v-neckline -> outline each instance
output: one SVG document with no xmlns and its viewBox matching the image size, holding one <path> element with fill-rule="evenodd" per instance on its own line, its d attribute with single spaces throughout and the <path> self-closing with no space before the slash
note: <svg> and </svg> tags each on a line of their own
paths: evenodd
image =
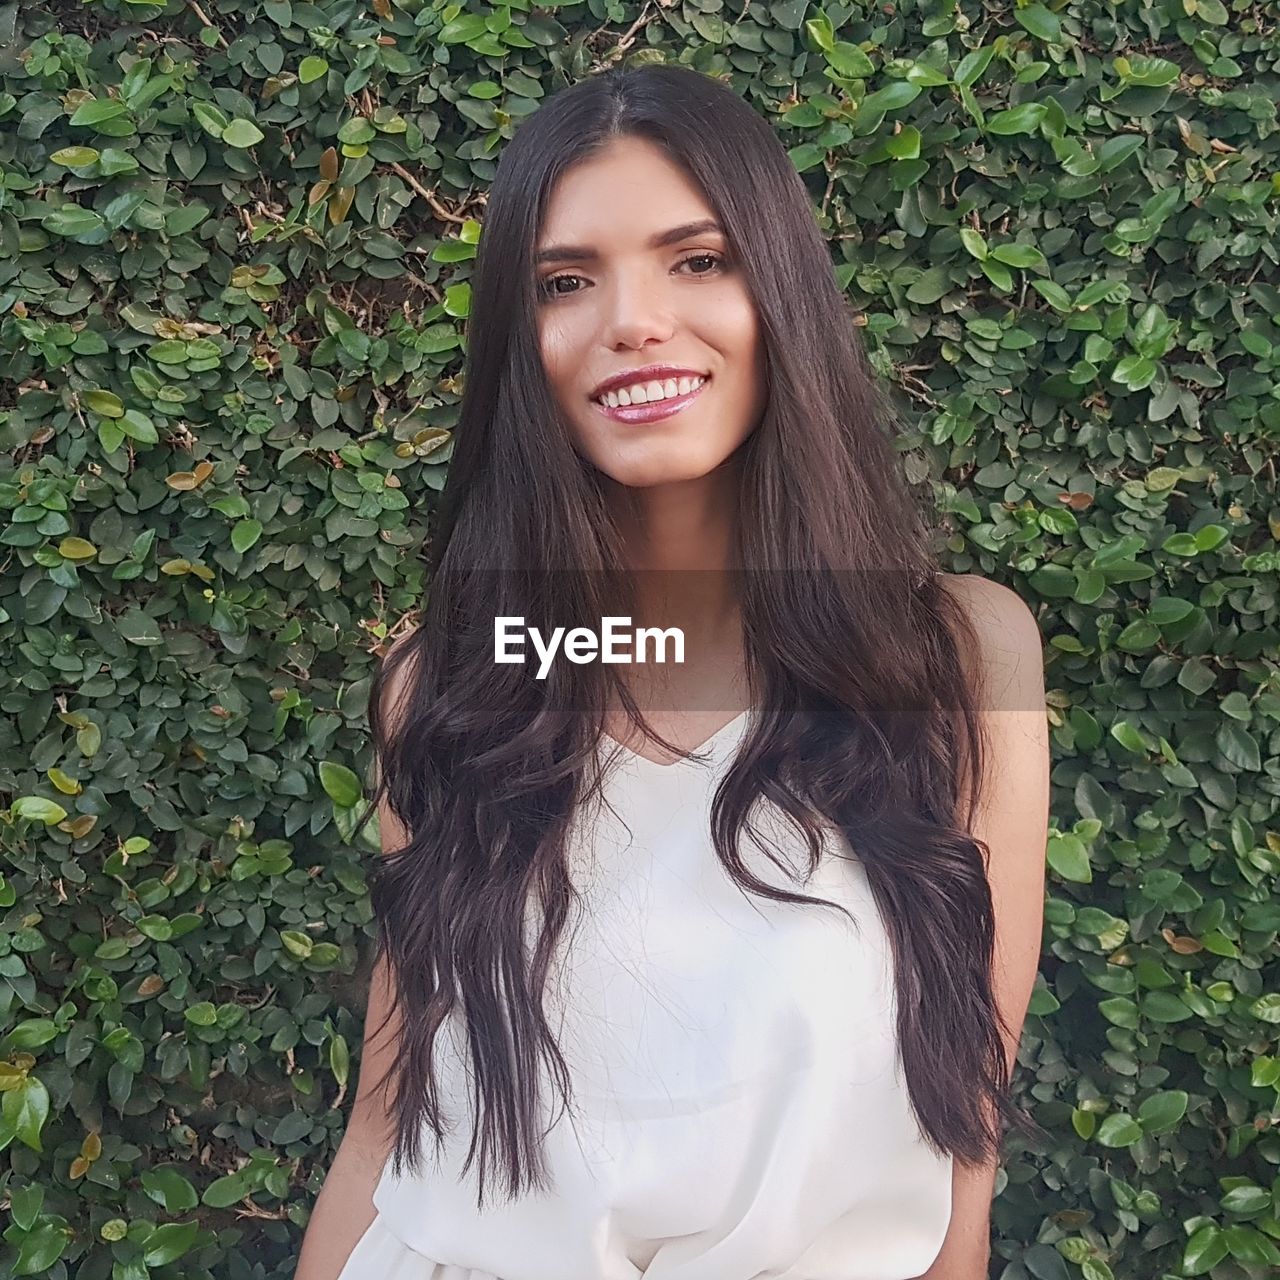
<svg viewBox="0 0 1280 1280">
<path fill-rule="evenodd" d="M 685 755 L 670 761 L 656 761 L 637 752 L 619 741 L 606 731 L 601 736 L 628 759 L 636 761 L 653 769 L 665 772 L 675 770 L 682 765 L 702 763 Z M 699 755 L 712 749 L 733 729 L 738 728 L 752 713 L 755 707 L 748 707 L 695 747 L 690 749 L 691 755 Z"/>
</svg>

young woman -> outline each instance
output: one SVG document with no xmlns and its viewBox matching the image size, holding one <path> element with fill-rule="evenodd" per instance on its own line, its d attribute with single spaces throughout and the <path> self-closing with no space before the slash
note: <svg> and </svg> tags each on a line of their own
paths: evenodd
<svg viewBox="0 0 1280 1280">
<path fill-rule="evenodd" d="M 937 573 L 924 512 L 901 477 L 890 413 L 869 372 L 805 187 L 769 124 L 723 83 L 685 68 L 651 65 L 612 70 L 557 93 L 519 128 L 492 183 L 475 277 L 462 410 L 431 558 L 424 623 L 388 653 L 370 698 L 383 852 L 371 884 L 379 931 L 357 1101 L 308 1228 L 297 1280 L 892 1280 L 985 1277 L 989 1209 L 1004 1123 L 1034 1129 L 1006 1094 L 1039 954 L 1048 774 L 1040 637 L 1032 614 L 1013 592 L 981 578 Z M 606 618 L 683 631 L 685 662 L 619 664 L 544 643 L 560 627 L 604 631 Z M 498 661 L 501 631 L 518 622 L 529 661 Z"/>
</svg>

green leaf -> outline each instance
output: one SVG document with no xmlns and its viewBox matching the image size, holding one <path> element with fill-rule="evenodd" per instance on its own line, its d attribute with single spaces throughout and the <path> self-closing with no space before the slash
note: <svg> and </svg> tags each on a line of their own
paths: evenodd
<svg viewBox="0 0 1280 1280">
<path fill-rule="evenodd" d="M 988 277 L 999 292 L 1008 294 L 1013 288 L 1013 277 L 1004 265 L 989 258 L 980 264 L 983 274 Z"/>
<path fill-rule="evenodd" d="M 10 1188 L 10 1216 L 13 1223 L 23 1232 L 30 1231 L 39 1216 L 44 1201 L 45 1189 L 41 1183 L 33 1182 L 16 1189 Z"/>
<path fill-rule="evenodd" d="M 220 138 L 229 123 L 228 117 L 213 104 L 197 100 L 191 103 L 191 112 L 204 129 L 213 136 Z"/>
<path fill-rule="evenodd" d="M 1040 102 L 1027 102 L 995 114 L 987 120 L 986 129 L 988 133 L 1002 135 L 1029 134 L 1035 132 L 1047 112 L 1047 108 Z"/>
<path fill-rule="evenodd" d="M 63 1221 L 42 1223 L 24 1237 L 18 1247 L 18 1254 L 13 1266 L 12 1275 L 19 1276 L 47 1274 L 53 1266 L 62 1256 L 72 1237 L 67 1225 Z"/>
<path fill-rule="evenodd" d="M 1271 1195 L 1269 1191 L 1255 1184 L 1231 1187 L 1221 1198 L 1220 1203 L 1225 1212 L 1249 1216 L 1253 1216 L 1266 1211 L 1271 1205 Z"/>
<path fill-rule="evenodd" d="M 1227 1243 L 1218 1226 L 1213 1223 L 1205 1223 L 1194 1232 L 1186 1244 L 1182 1261 L 1182 1271 L 1188 1276 L 1196 1276 L 1208 1272 L 1226 1257 L 1229 1251 Z"/>
<path fill-rule="evenodd" d="M 1182 621 L 1195 610 L 1196 606 L 1189 601 L 1173 597 L 1160 597 L 1152 601 L 1148 614 L 1150 620 L 1160 627 L 1168 627 Z"/>
<path fill-rule="evenodd" d="M 326 760 L 319 763 L 319 775 L 322 787 L 337 806 L 344 808 L 350 808 L 356 805 L 362 794 L 362 788 L 359 778 L 350 768 L 342 764 Z"/>
<path fill-rule="evenodd" d="M 1214 737 L 1215 742 L 1224 760 L 1239 770 L 1257 772 L 1262 768 L 1261 751 L 1257 739 L 1242 725 L 1236 722 L 1227 722 L 1219 725 Z"/>
<path fill-rule="evenodd" d="M 1237 1223 L 1224 1227 L 1223 1234 L 1232 1257 L 1239 1262 L 1249 1267 L 1271 1268 L 1273 1275 L 1280 1264 L 1280 1251 L 1262 1232 L 1246 1224 Z"/>
<path fill-rule="evenodd" d="M 1229 536 L 1229 532 L 1225 527 L 1215 524 L 1208 524 L 1196 530 L 1194 537 L 1197 549 L 1202 552 L 1212 550 L 1218 546 Z"/>
<path fill-rule="evenodd" d="M 1115 646 L 1128 652 L 1141 652 L 1157 644 L 1160 639 L 1160 628 L 1150 619 L 1137 619 L 1125 627 L 1115 639 Z"/>
<path fill-rule="evenodd" d="M 917 60 L 906 69 L 905 78 L 911 83 L 927 87 L 939 86 L 949 84 L 950 80 L 946 73 L 929 63 Z"/>
<path fill-rule="evenodd" d="M 919 276 L 906 290 L 906 297 L 910 301 L 924 305 L 930 305 L 950 293 L 954 287 L 950 272 L 941 265 L 923 270 Z"/>
<path fill-rule="evenodd" d="M 1181 478 L 1181 472 L 1178 468 L 1168 467 L 1156 467 L 1146 474 L 1144 483 L 1150 492 L 1162 492 L 1172 488 Z"/>
<path fill-rule="evenodd" d="M 248 1194 L 250 1187 L 246 1176 L 241 1171 L 217 1179 L 207 1187 L 202 1197 L 202 1203 L 210 1207 L 225 1208 L 237 1203 Z"/>
<path fill-rule="evenodd" d="M 1097 1127 L 1097 1118 L 1095 1113 L 1077 1108 L 1073 1108 L 1071 1119 L 1073 1129 L 1082 1140 L 1087 1141 L 1093 1136 Z"/>
<path fill-rule="evenodd" d="M 363 117 L 356 116 L 345 122 L 339 129 L 337 135 L 338 140 L 344 144 L 357 145 L 365 144 L 373 140 L 376 136 L 376 130 L 370 121 Z"/>
<path fill-rule="evenodd" d="M 1077 604 L 1092 604 L 1101 598 L 1102 594 L 1107 588 L 1106 574 L 1095 568 L 1076 568 L 1074 587 L 1069 593 Z"/>
<path fill-rule="evenodd" d="M 298 79 L 303 84 L 308 84 L 323 77 L 328 73 L 329 65 L 325 59 L 317 56 L 308 56 L 301 61 L 298 72 Z"/>
<path fill-rule="evenodd" d="M 1099 1002 L 1098 1010 L 1107 1020 L 1115 1025 L 1131 1030 L 1136 1030 L 1139 1024 L 1137 1007 L 1132 1000 L 1124 997 L 1112 997 Z"/>
<path fill-rule="evenodd" d="M 1186 1114 L 1189 1100 L 1188 1092 L 1180 1090 L 1169 1090 L 1153 1094 L 1144 1100 L 1138 1110 L 1137 1119 L 1144 1131 L 1150 1134 L 1157 1134 L 1172 1131 Z"/>
<path fill-rule="evenodd" d="M 1129 355 L 1118 361 L 1112 374 L 1115 381 L 1133 390 L 1140 390 L 1150 385 L 1154 381 L 1158 368 L 1155 361 L 1145 356 Z"/>
<path fill-rule="evenodd" d="M 834 32 L 831 20 L 824 15 L 821 15 L 817 18 L 806 20 L 803 27 L 816 45 L 825 52 L 829 52 L 833 48 L 834 40 Z"/>
<path fill-rule="evenodd" d="M 1199 548 L 1193 535 L 1185 533 L 1178 533 L 1169 536 L 1161 545 L 1161 549 L 1172 554 L 1190 557 L 1199 554 Z"/>
<path fill-rule="evenodd" d="M 147 353 L 150 358 L 158 363 L 174 365 L 186 364 L 188 357 L 187 343 L 172 339 L 162 341 L 152 346 Z"/>
<path fill-rule="evenodd" d="M 99 172 L 105 176 L 112 176 L 122 173 L 136 172 L 140 167 L 139 162 L 128 152 L 118 148 L 108 147 L 102 150 L 99 160 Z"/>
<path fill-rule="evenodd" d="M 837 41 L 826 54 L 829 64 L 842 77 L 853 79 L 866 79 L 874 74 L 874 66 L 871 60 L 859 46 L 847 41 Z"/>
<path fill-rule="evenodd" d="M 36 1048 L 55 1039 L 58 1033 L 58 1027 L 52 1020 L 45 1018 L 32 1018 L 21 1021 L 10 1029 L 5 1039 L 12 1048 L 26 1050 Z"/>
<path fill-rule="evenodd" d="M 297 1142 L 310 1135 L 316 1121 L 313 1117 L 302 1111 L 295 1110 L 282 1117 L 277 1124 L 271 1140 L 276 1144 L 285 1145 Z"/>
<path fill-rule="evenodd" d="M 198 1203 L 198 1196 L 191 1182 L 174 1168 L 164 1167 L 144 1170 L 140 1174 L 141 1185 L 146 1194 L 170 1214 L 179 1214 L 195 1208 Z"/>
<path fill-rule="evenodd" d="M 1061 43 L 1061 28 L 1057 15 L 1039 3 L 1034 3 L 1022 8 L 1015 8 L 1012 15 L 1027 31 L 1048 43 Z"/>
<path fill-rule="evenodd" d="M 1148 749 L 1146 744 L 1138 730 L 1126 721 L 1118 721 L 1112 725 L 1110 731 L 1113 738 L 1128 751 L 1141 755 L 1146 754 Z"/>
<path fill-rule="evenodd" d="M 1114 1148 L 1130 1146 L 1143 1136 L 1142 1129 L 1132 1117 L 1123 1113 L 1112 1113 L 1104 1118 L 1098 1127 L 1095 1138 L 1101 1145 Z"/>
<path fill-rule="evenodd" d="M 222 132 L 222 141 L 235 148 L 246 149 L 263 140 L 264 134 L 253 121 L 245 119 L 233 119 Z"/>
<path fill-rule="evenodd" d="M 98 231 L 104 226 L 103 220 L 97 212 L 72 203 L 67 203 L 52 211 L 44 217 L 41 224 L 48 232 L 65 237 L 75 237 Z"/>
<path fill-rule="evenodd" d="M 319 942 L 314 945 L 311 955 L 307 958 L 308 968 L 331 969 L 338 963 L 342 955 L 341 948 L 336 944 L 329 942 Z M 341 813 L 348 813 L 344 809 Z"/>
<path fill-rule="evenodd" d="M 92 127 L 124 115 L 128 112 L 125 104 L 117 100 L 108 98 L 95 99 L 80 105 L 69 119 L 70 125 Z"/>
<path fill-rule="evenodd" d="M 1280 1024 L 1280 993 L 1271 992 L 1258 997 L 1249 1006 L 1250 1013 L 1256 1018 L 1269 1024 Z"/>
<path fill-rule="evenodd" d="M 985 70 L 995 53 L 994 44 L 967 52 L 956 65 L 953 80 L 959 86 L 968 87 L 975 83 Z"/>
<path fill-rule="evenodd" d="M 923 90 L 921 86 L 904 80 L 892 81 L 883 87 L 869 94 L 864 98 L 859 110 L 866 113 L 878 113 L 896 110 L 908 105 L 916 99 Z"/>
<path fill-rule="evenodd" d="M 285 930 L 281 932 L 281 940 L 286 950 L 297 958 L 304 959 L 311 954 L 313 946 L 313 940 L 306 934 L 296 930 Z"/>
<path fill-rule="evenodd" d="M 231 535 L 231 543 L 234 550 L 242 553 L 252 547 L 259 539 L 263 530 L 261 522 L 255 519 L 247 519 L 239 522 L 233 527 Z"/>
<path fill-rule="evenodd" d="M 119 420 L 119 426 L 126 436 L 140 443 L 154 444 L 158 442 L 158 433 L 151 419 L 137 410 L 126 410 Z"/>
<path fill-rule="evenodd" d="M 920 152 L 921 136 L 919 131 L 914 125 L 907 125 L 898 132 L 886 138 L 884 144 L 887 152 L 896 159 L 914 159 L 919 157 Z"/>
<path fill-rule="evenodd" d="M 1072 512 L 1066 509 L 1049 508 L 1038 513 L 1037 517 L 1041 528 L 1048 532 L 1064 536 L 1075 532 L 1080 525 Z"/>
<path fill-rule="evenodd" d="M 1091 883 L 1092 877 L 1088 848 L 1076 834 L 1052 834 L 1048 840 L 1047 855 L 1048 863 L 1060 878 L 1076 883 Z"/>
<path fill-rule="evenodd" d="M 345 1086 L 348 1080 L 349 1072 L 349 1048 L 344 1035 L 336 1034 L 330 1039 L 329 1058 L 330 1068 L 339 1086 Z"/>
<path fill-rule="evenodd" d="M 148 1267 L 161 1266 L 172 1262 L 183 1256 L 194 1242 L 199 1232 L 199 1224 L 193 1221 L 188 1223 L 168 1223 L 157 1226 L 148 1236 L 144 1245 L 143 1260 Z"/>
<path fill-rule="evenodd" d="M 161 644 L 162 638 L 158 627 L 153 619 L 136 609 L 129 609 L 117 619 L 116 626 L 121 636 L 132 644 L 148 646 Z"/>
<path fill-rule="evenodd" d="M 1141 1014 L 1149 1020 L 1164 1023 L 1172 1023 L 1182 1021 L 1195 1015 L 1174 992 L 1157 990 L 1148 993 L 1141 999 Z"/>
<path fill-rule="evenodd" d="M 991 250 L 992 257 L 1008 265 L 1020 268 L 1047 268 L 1047 263 L 1042 252 L 1034 246 L 1018 243 L 1009 243 L 996 246 Z"/>
<path fill-rule="evenodd" d="M 150 915 L 139 918 L 135 923 L 135 927 L 147 937 L 153 940 L 168 941 L 172 935 L 172 927 L 168 918 L 160 915 Z"/>
<path fill-rule="evenodd" d="M 67 811 L 55 801 L 40 796 L 23 796 L 15 800 L 10 808 L 14 817 L 53 825 L 63 821 L 67 816 Z"/>
<path fill-rule="evenodd" d="M 167 212 L 164 217 L 164 229 L 169 236 L 179 236 L 188 233 L 208 217 L 211 211 L 210 207 L 199 201 L 190 201 L 182 206 Z"/>
<path fill-rule="evenodd" d="M 436 39 L 440 44 L 466 43 L 484 36 L 488 30 L 484 16 L 477 14 L 465 14 L 446 23 L 437 34 Z"/>
<path fill-rule="evenodd" d="M 1035 279 L 1030 282 L 1032 287 L 1056 310 L 1064 312 L 1069 311 L 1072 306 L 1070 296 L 1065 289 L 1051 280 Z"/>
<path fill-rule="evenodd" d="M 5 1127 L 27 1146 L 37 1152 L 43 1152 L 40 1135 L 49 1113 L 50 1101 L 48 1091 L 38 1078 L 28 1074 L 16 1087 L 3 1091 L 0 1111 Z"/>
</svg>

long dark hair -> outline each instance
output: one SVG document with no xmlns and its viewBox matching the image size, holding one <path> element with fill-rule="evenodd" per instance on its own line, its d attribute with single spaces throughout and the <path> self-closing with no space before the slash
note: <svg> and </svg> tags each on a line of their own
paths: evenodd
<svg viewBox="0 0 1280 1280">
<path fill-rule="evenodd" d="M 765 884 L 744 868 L 736 849 L 751 806 L 763 795 L 799 826 L 816 867 L 822 822 L 837 825 L 861 860 L 893 948 L 900 1054 L 911 1101 L 926 1142 L 969 1163 L 998 1157 L 1006 1120 L 1026 1135 L 1039 1130 L 1008 1098 L 1009 1071 L 991 979 L 994 933 L 986 847 L 965 829 L 981 788 L 983 751 L 973 629 L 935 572 L 927 511 L 902 477 L 892 410 L 874 383 L 804 184 L 768 122 L 724 83 L 684 67 L 652 64 L 613 68 L 553 94 L 505 147 L 490 193 L 474 276 L 460 420 L 429 556 L 429 596 L 420 626 L 383 659 L 371 688 L 369 719 L 380 774 L 370 811 L 385 797 L 410 841 L 378 858 L 370 880 L 380 958 L 391 969 L 402 1026 L 398 1054 L 379 1086 L 394 1089 L 394 1170 L 420 1165 L 424 1122 L 441 1145 L 452 1124 L 440 1109 L 434 1050 L 437 1033 L 456 1010 L 462 1015 L 479 1108 L 463 1172 L 480 1151 L 479 1204 L 496 1142 L 510 1197 L 549 1183 L 540 1140 L 538 1074 L 547 1061 L 567 1102 L 573 1082 L 541 1003 L 549 969 L 575 893 L 565 854 L 571 817 L 600 781 L 590 767 L 611 694 L 639 719 L 629 692 L 609 665 L 558 663 L 544 681 L 523 666 L 494 664 L 494 617 L 509 614 L 547 632 L 614 614 L 631 589 L 598 473 L 576 453 L 539 358 L 532 252 L 549 195 L 560 174 L 620 136 L 648 138 L 700 185 L 757 305 L 767 356 L 767 408 L 740 450 L 740 606 L 755 725 L 715 792 L 711 828 L 718 859 L 741 888 L 777 901 L 839 905 Z M 382 705 L 385 686 L 407 662 L 396 707 Z M 541 919 L 531 960 L 526 962 L 526 911 Z"/>
</svg>

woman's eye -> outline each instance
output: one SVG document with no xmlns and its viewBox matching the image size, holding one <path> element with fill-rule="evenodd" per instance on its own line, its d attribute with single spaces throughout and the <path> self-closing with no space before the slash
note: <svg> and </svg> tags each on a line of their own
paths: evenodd
<svg viewBox="0 0 1280 1280">
<path fill-rule="evenodd" d="M 709 261 L 718 267 L 724 264 L 720 255 L 707 252 L 692 255 L 684 260 L 682 264 L 697 261 Z M 707 272 L 695 272 L 694 274 L 699 275 L 710 274 Z"/>
<path fill-rule="evenodd" d="M 707 251 L 689 255 L 677 263 L 677 268 L 682 268 L 690 263 L 710 261 L 713 265 L 713 270 L 692 271 L 688 273 L 696 277 L 711 275 L 725 267 L 725 255 Z M 550 298 L 570 296 L 578 290 L 559 291 L 555 286 L 561 282 L 581 279 L 581 277 L 571 274 L 562 274 L 545 279 L 539 285 L 540 296 Z"/>
</svg>

